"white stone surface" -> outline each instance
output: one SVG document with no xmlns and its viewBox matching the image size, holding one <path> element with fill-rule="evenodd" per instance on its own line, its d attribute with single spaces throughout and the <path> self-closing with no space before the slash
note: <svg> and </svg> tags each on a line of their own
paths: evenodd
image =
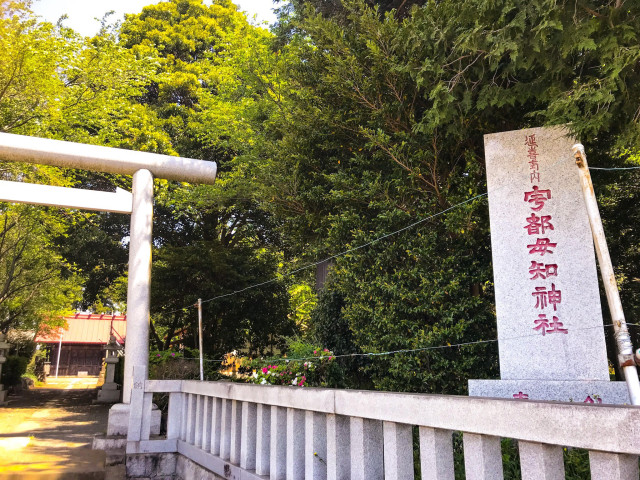
<svg viewBox="0 0 640 480">
<path fill-rule="evenodd" d="M 563 447 L 555 445 L 551 445 L 521 441 L 518 444 L 520 459 L 522 480 L 565 480 L 565 475 L 563 455 Z"/>
<path fill-rule="evenodd" d="M 122 435 L 126 436 L 128 431 L 130 407 L 130 404 L 114 404 L 109 411 L 107 435 L 109 436 Z M 150 433 L 157 436 L 160 432 L 161 413 L 154 404 L 151 414 L 151 418 Z"/>
<path fill-rule="evenodd" d="M 469 380 L 469 396 L 534 400 L 553 400 L 567 402 L 622 405 L 630 403 L 627 385 L 623 382 L 595 381 L 551 381 L 529 380 Z"/>
<path fill-rule="evenodd" d="M 591 479 L 621 480 L 637 480 L 639 477 L 638 455 L 626 455 L 594 451 L 589 452 L 590 464 Z"/>
<path fill-rule="evenodd" d="M 351 465 L 350 461 L 351 457 L 350 452 L 350 420 L 348 417 L 334 414 L 328 414 L 326 419 L 327 423 L 327 480 L 349 480 Z"/>
<path fill-rule="evenodd" d="M 382 422 L 365 418 L 351 417 L 350 422 L 351 466 L 351 480 L 380 480 L 384 479 L 384 464 L 383 433 Z"/>
<path fill-rule="evenodd" d="M 384 460 L 385 480 L 413 480 L 414 476 L 413 439 L 412 425 L 400 424 L 393 422 L 383 422 L 384 448 Z"/>
<path fill-rule="evenodd" d="M 325 414 L 310 411 L 306 411 L 305 440 L 305 480 L 325 480 L 327 477 L 327 423 Z"/>
<path fill-rule="evenodd" d="M 464 457 L 466 480 L 503 480 L 503 471 L 501 447 L 501 441 L 499 437 L 464 433 L 463 438 Z"/>
<path fill-rule="evenodd" d="M 303 480 L 305 477 L 305 411 L 292 408 L 287 408 L 286 451 L 286 476 L 287 480 Z"/>
<path fill-rule="evenodd" d="M 501 378 L 509 380 L 608 380 L 609 376 L 594 251 L 589 223 L 571 147 L 577 141 L 567 136 L 565 129 L 554 127 L 531 129 L 485 135 L 485 148 L 500 359 Z M 560 304 L 548 304 L 553 296 L 544 295 L 547 305 L 536 304 L 543 294 L 533 295 L 536 291 L 547 292 L 553 289 L 561 292 Z M 545 272 L 533 280 L 532 262 L 543 266 Z M 545 239 L 556 245 L 547 249 L 530 247 Z M 543 217 L 547 226 L 528 227 L 530 218 L 541 225 Z M 539 315 L 545 315 L 549 326 L 537 322 Z M 535 146 L 528 146 L 524 140 L 535 138 Z M 537 159 L 537 167 L 532 169 L 531 158 Z M 553 326 L 554 316 L 562 325 Z M 534 195 L 543 196 L 538 202 Z"/>
<path fill-rule="evenodd" d="M 287 463 L 287 409 L 276 406 L 271 406 L 270 423 L 270 480 L 284 480 L 286 477 Z"/>
<path fill-rule="evenodd" d="M 453 452 L 452 432 L 448 430 L 443 430 L 426 427 L 419 427 L 420 455 L 422 480 L 454 480 L 455 476 Z"/>
<path fill-rule="evenodd" d="M 149 170 L 138 170 L 133 176 L 133 211 L 130 223 L 129 265 L 128 278 L 127 303 L 127 335 L 125 347 L 125 361 L 123 379 L 123 403 L 129 404 L 133 387 L 133 374 L 134 366 L 148 367 L 149 342 L 151 265 L 152 257 L 153 194 L 153 176 Z"/>
</svg>

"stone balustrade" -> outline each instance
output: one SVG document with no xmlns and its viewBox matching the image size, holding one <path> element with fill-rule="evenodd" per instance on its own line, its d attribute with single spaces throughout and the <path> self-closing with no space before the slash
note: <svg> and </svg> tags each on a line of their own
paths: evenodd
<svg viewBox="0 0 640 480">
<path fill-rule="evenodd" d="M 638 480 L 638 456 L 640 452 L 640 410 L 635 407 L 477 398 L 453 396 L 268 386 L 220 382 L 145 380 L 145 369 L 136 369 L 126 454 L 175 452 L 223 478 L 289 480 L 339 480 L 414 479 L 414 437 L 419 444 L 419 460 L 422 480 L 454 480 L 453 431 L 462 432 L 466 479 L 503 479 L 501 437 L 518 441 L 522 479 L 549 480 L 564 479 L 563 447 L 571 447 L 589 450 L 591 479 Z M 152 393 L 169 394 L 166 437 L 149 439 Z"/>
</svg>

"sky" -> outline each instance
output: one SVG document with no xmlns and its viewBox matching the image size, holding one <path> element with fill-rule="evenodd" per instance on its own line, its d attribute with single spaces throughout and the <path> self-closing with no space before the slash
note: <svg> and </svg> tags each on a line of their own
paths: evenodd
<svg viewBox="0 0 640 480">
<path fill-rule="evenodd" d="M 158 0 L 107 0 L 103 1 L 91 0 L 34 0 L 32 7 L 33 11 L 47 21 L 55 23 L 59 17 L 66 13 L 69 17 L 63 24 L 86 36 L 91 36 L 97 33 L 100 23 L 93 18 L 102 18 L 107 11 L 114 10 L 115 14 L 111 16 L 112 22 L 119 19 L 124 19 L 124 13 L 139 13 L 144 6 L 155 3 L 159 3 Z M 272 10 L 274 6 L 271 0 L 234 0 L 241 10 L 246 11 L 250 20 L 256 15 L 257 22 L 267 21 L 269 23 L 275 22 L 275 16 Z"/>
</svg>

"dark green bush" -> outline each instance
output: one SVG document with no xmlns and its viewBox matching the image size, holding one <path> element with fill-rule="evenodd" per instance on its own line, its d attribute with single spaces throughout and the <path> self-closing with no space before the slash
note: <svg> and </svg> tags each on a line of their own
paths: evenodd
<svg viewBox="0 0 640 480">
<path fill-rule="evenodd" d="M 20 383 L 22 375 L 26 373 L 27 367 L 31 358 L 27 357 L 17 356 L 9 356 L 3 365 L 2 370 L 2 376 L 1 383 L 7 387 L 16 385 Z"/>
</svg>

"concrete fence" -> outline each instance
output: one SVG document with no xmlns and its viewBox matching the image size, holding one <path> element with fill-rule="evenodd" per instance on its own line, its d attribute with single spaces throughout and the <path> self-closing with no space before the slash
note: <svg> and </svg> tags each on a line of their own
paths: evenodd
<svg viewBox="0 0 640 480">
<path fill-rule="evenodd" d="M 591 479 L 638 480 L 638 456 L 640 452 L 640 410 L 635 407 L 476 398 L 452 396 L 254 385 L 219 382 L 144 380 L 146 371 L 135 371 L 126 454 L 176 453 L 224 478 L 287 480 L 339 480 L 414 479 L 414 436 L 417 432 L 421 478 L 425 480 L 454 480 L 453 431 L 462 432 L 466 479 L 503 479 L 501 437 L 518 441 L 522 480 L 564 480 L 563 448 L 571 447 L 589 450 Z M 167 393 L 169 397 L 166 438 L 149 438 L 153 393 Z"/>
</svg>

